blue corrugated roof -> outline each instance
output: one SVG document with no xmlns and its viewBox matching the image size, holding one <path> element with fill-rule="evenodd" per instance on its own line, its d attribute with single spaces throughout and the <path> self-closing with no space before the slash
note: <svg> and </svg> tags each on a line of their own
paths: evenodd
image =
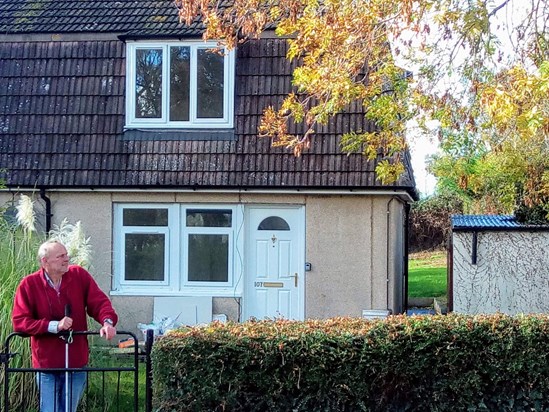
<svg viewBox="0 0 549 412">
<path fill-rule="evenodd" d="M 524 224 L 517 221 L 515 217 L 511 215 L 454 215 L 451 217 L 452 229 L 453 230 L 484 229 L 485 230 L 504 230 L 508 229 L 515 230 L 523 230 L 536 229 L 549 230 L 549 225 L 545 226 Z"/>
</svg>

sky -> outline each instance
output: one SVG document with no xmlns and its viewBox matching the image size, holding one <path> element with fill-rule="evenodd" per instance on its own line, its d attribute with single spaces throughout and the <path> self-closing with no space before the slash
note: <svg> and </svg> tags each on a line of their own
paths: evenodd
<svg viewBox="0 0 549 412">
<path fill-rule="evenodd" d="M 430 195 L 434 193 L 436 182 L 435 177 L 426 171 L 426 161 L 428 156 L 434 154 L 437 149 L 437 144 L 429 139 L 425 138 L 426 139 L 412 139 L 410 142 L 410 150 L 417 190 L 420 192 L 422 198 Z"/>
</svg>

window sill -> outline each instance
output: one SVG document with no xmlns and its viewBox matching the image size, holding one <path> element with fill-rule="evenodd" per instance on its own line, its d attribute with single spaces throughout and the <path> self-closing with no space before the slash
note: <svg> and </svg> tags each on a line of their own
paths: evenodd
<svg viewBox="0 0 549 412">
<path fill-rule="evenodd" d="M 125 288 L 122 290 L 111 290 L 110 293 L 111 296 L 171 296 L 204 296 L 227 297 L 242 297 L 242 291 L 235 291 L 234 289 L 214 288 L 187 288 L 183 290 L 174 291 L 172 290 L 164 290 L 148 287 L 145 289 L 129 288 Z"/>
<path fill-rule="evenodd" d="M 177 129 L 169 130 L 158 128 L 152 128 L 148 129 L 138 128 L 131 129 L 127 128 L 124 132 L 122 140 L 129 140 L 133 141 L 138 140 L 148 141 L 161 140 L 200 140 L 231 141 L 236 140 L 234 129 L 213 129 L 209 128 L 199 129 Z"/>
</svg>

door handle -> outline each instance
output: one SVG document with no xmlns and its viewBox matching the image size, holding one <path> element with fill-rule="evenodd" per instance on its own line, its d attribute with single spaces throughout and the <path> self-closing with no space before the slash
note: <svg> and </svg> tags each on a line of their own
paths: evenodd
<svg viewBox="0 0 549 412">
<path fill-rule="evenodd" d="M 296 272 L 295 271 L 294 275 L 290 275 L 289 277 L 293 277 L 294 279 L 294 286 L 297 287 L 298 285 L 298 273 Z"/>
</svg>

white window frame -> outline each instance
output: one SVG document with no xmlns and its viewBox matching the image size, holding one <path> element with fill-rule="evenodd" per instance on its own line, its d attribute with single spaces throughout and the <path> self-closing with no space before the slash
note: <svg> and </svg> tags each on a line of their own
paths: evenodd
<svg viewBox="0 0 549 412">
<path fill-rule="evenodd" d="M 187 129 L 198 128 L 233 128 L 234 121 L 235 53 L 234 49 L 230 51 L 225 50 L 224 61 L 224 87 L 223 118 L 197 118 L 197 104 L 196 100 L 197 92 L 196 75 L 197 53 L 198 49 L 212 49 L 219 48 L 217 42 L 196 41 L 132 42 L 126 44 L 126 128 L 183 128 Z M 162 115 L 159 119 L 143 118 L 136 118 L 135 113 L 136 50 L 159 48 L 163 51 L 162 80 Z M 189 121 L 169 121 L 169 79 L 170 57 L 169 48 L 172 46 L 189 47 L 191 54 L 190 68 L 191 72 L 190 86 Z"/>
<path fill-rule="evenodd" d="M 169 296 L 207 296 L 234 297 L 242 295 L 242 283 L 243 265 L 242 260 L 235 258 L 243 255 L 243 239 L 238 237 L 243 221 L 243 205 L 213 204 L 208 204 L 124 203 L 114 203 L 113 208 L 113 267 L 114 277 L 112 295 Z M 166 278 L 162 281 L 128 281 L 124 279 L 125 266 L 125 237 L 127 233 L 166 233 L 165 270 Z M 228 252 L 228 282 L 200 282 L 188 280 L 188 234 L 227 234 L 229 239 Z M 186 213 L 187 209 L 216 210 L 230 210 L 232 214 L 231 227 L 186 227 Z M 160 228 L 153 226 L 123 226 L 123 210 L 132 209 L 168 209 L 168 226 Z"/>
<path fill-rule="evenodd" d="M 232 286 L 230 268 L 234 266 L 233 259 L 233 253 L 230 252 L 233 250 L 233 228 L 234 222 L 230 227 L 185 227 L 182 239 L 183 249 L 181 255 L 181 265 L 184 266 L 184 271 L 185 275 L 182 277 L 183 287 L 193 287 L 206 286 L 216 284 L 223 287 L 226 286 Z M 229 266 L 228 282 L 212 282 L 190 281 L 188 279 L 188 266 L 187 264 L 188 260 L 189 246 L 188 244 L 189 236 L 194 234 L 203 235 L 203 234 L 220 235 L 228 235 L 228 268 Z M 206 207 L 187 207 L 181 209 L 181 222 L 186 223 L 186 211 L 189 209 L 194 209 L 209 210 L 207 209 L 218 210 L 223 209 L 232 211 L 232 215 L 231 220 L 234 221 L 235 212 L 233 208 L 215 207 L 208 206 Z"/>
</svg>

